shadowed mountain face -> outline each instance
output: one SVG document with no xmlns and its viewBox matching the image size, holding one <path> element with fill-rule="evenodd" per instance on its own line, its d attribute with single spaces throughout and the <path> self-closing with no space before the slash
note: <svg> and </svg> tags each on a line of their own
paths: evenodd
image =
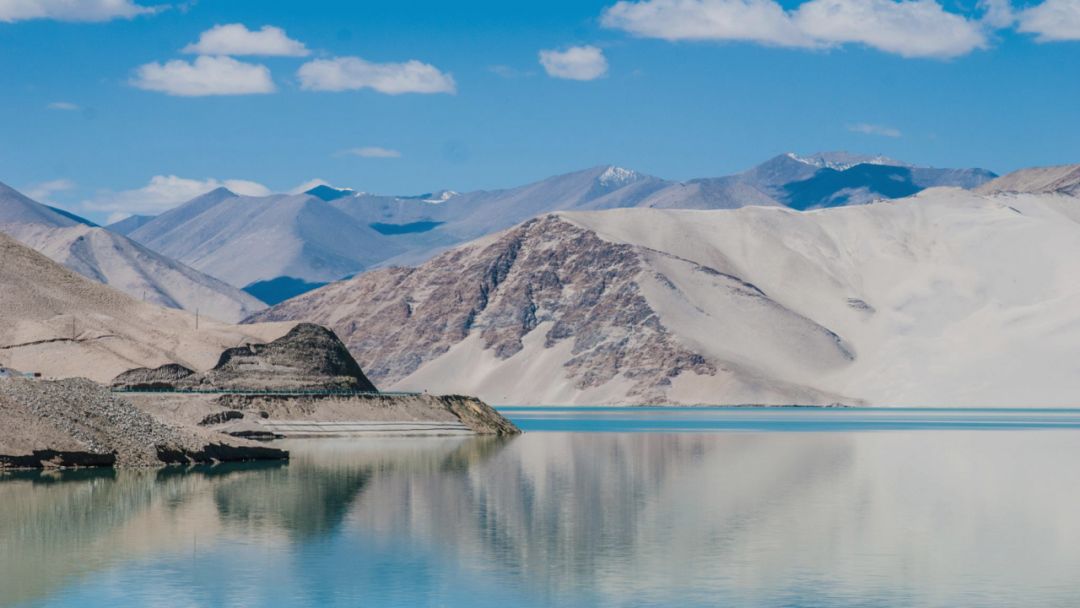
<svg viewBox="0 0 1080 608">
<path fill-rule="evenodd" d="M 278 277 L 278 278 L 265 281 L 260 281 L 247 285 L 243 290 L 268 305 L 273 305 L 321 287 L 327 284 L 322 282 L 309 282 L 292 277 Z"/>
<path fill-rule="evenodd" d="M 899 198 L 912 195 L 923 189 L 914 183 L 911 169 L 906 167 L 896 167 L 877 165 L 861 164 L 841 171 L 828 168 L 822 169 L 809 179 L 790 183 L 784 185 L 784 202 L 790 207 L 797 210 L 804 210 L 813 208 L 842 206 L 850 204 L 864 203 L 881 198 Z"/>
<path fill-rule="evenodd" d="M 810 178 L 783 184 L 780 198 L 785 205 L 794 209 L 801 210 L 869 203 L 875 200 L 900 198 L 910 196 L 930 187 L 949 186 L 965 188 L 973 188 L 995 177 L 992 173 L 976 170 L 947 170 L 871 164 L 858 164 L 839 170 L 827 167 L 818 170 Z"/>
</svg>

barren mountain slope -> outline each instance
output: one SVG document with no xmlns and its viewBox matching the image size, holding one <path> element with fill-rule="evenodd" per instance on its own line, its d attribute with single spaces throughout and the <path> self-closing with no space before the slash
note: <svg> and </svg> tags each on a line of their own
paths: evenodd
<svg viewBox="0 0 1080 608">
<path fill-rule="evenodd" d="M 1080 199 L 1059 195 L 980 195 L 957 189 L 932 189 L 905 200 L 803 213 L 777 208 L 701 211 L 632 209 L 552 215 L 446 253 L 416 269 L 380 269 L 302 296 L 257 315 L 255 319 L 311 321 L 330 325 L 343 337 L 375 382 L 381 386 L 469 392 L 496 403 L 865 403 L 877 405 L 1068 406 L 1080 392 L 1080 266 Z"/>
<path fill-rule="evenodd" d="M 0 230 L 82 275 L 115 288 L 135 298 L 165 307 L 182 309 L 227 322 L 236 322 L 266 307 L 264 303 L 244 291 L 150 250 L 134 241 L 105 229 L 79 225 L 63 228 L 55 228 L 39 224 L 0 224 Z"/>
<path fill-rule="evenodd" d="M 1023 169 L 1010 173 L 981 186 L 978 191 L 984 193 L 1015 192 L 1038 193 L 1059 193 L 1075 195 L 1080 195 L 1080 164 Z"/>
<path fill-rule="evenodd" d="M 727 397 L 742 402 L 834 402 L 842 397 L 809 388 L 801 381 L 849 362 L 851 354 L 833 332 L 783 307 L 740 279 L 655 250 L 609 242 L 559 216 L 548 216 L 444 254 L 416 269 L 398 268 L 374 271 L 291 300 L 252 319 L 256 320 L 307 319 L 334 327 L 376 384 L 447 391 L 474 391 L 497 403 L 663 403 L 673 399 L 708 403 L 704 392 L 722 387 Z M 742 312 L 744 318 L 777 328 L 775 337 L 751 335 L 738 322 L 727 324 L 729 343 L 705 355 L 665 325 L 668 312 L 656 309 L 654 292 L 681 291 L 686 277 L 692 288 L 706 283 L 718 300 Z M 701 386 L 703 391 L 685 393 L 683 385 Z M 794 366 L 804 373 L 785 373 Z"/>
<path fill-rule="evenodd" d="M 141 302 L 111 288 L 82 277 L 0 233 L 0 365 L 24 371 L 36 371 L 52 377 L 82 376 L 101 382 L 110 380 L 121 372 L 137 367 L 153 367 L 176 361 L 194 369 L 208 369 L 214 365 L 222 350 L 249 342 L 264 342 L 285 334 L 292 325 L 256 326 L 232 326 L 202 318 L 196 331 L 194 315 Z"/>
<path fill-rule="evenodd" d="M 400 247 L 368 226 L 357 222 L 325 201 L 310 195 L 279 195 L 264 197 L 238 196 L 221 187 L 157 217 L 130 233 L 132 238 L 152 249 L 238 287 L 264 280 L 287 276 L 313 281 L 335 280 L 351 274 L 400 251 Z"/>
<path fill-rule="evenodd" d="M 148 249 L 123 236 L 37 202 L 0 183 L 0 231 L 88 278 L 107 284 L 136 298 L 168 307 L 197 311 L 223 321 L 235 322 L 265 307 L 263 303 L 249 294 Z"/>
</svg>

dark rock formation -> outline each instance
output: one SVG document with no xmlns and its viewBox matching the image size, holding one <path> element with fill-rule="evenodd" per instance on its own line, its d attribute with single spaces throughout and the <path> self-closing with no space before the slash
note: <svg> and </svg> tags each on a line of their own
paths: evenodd
<svg viewBox="0 0 1080 608">
<path fill-rule="evenodd" d="M 346 347 L 332 331 L 315 324 L 301 323 L 284 336 L 267 344 L 250 344 L 224 351 L 215 367 L 203 378 L 215 387 L 231 389 L 293 388 L 338 389 L 375 392 L 376 388 L 365 375 Z"/>
<path fill-rule="evenodd" d="M 133 369 L 123 373 L 116 377 L 112 383 L 114 387 L 140 390 L 157 389 L 166 389 L 174 387 L 182 380 L 196 374 L 193 370 L 178 364 L 167 364 L 154 369 L 144 368 Z"/>
<path fill-rule="evenodd" d="M 302 322 L 284 336 L 267 344 L 250 344 L 228 349 L 222 353 L 216 366 L 205 373 L 197 373 L 180 365 L 172 364 L 153 369 L 134 369 L 117 376 L 112 383 L 113 387 L 136 390 L 158 389 L 167 390 L 301 390 L 377 392 L 376 388 L 366 376 L 345 346 L 332 331 L 318 325 Z"/>
<path fill-rule="evenodd" d="M 200 426 L 209 426 L 226 423 L 227 422 L 244 418 L 244 413 L 236 410 L 224 410 L 226 411 L 215 412 L 204 417 L 199 423 Z"/>
</svg>

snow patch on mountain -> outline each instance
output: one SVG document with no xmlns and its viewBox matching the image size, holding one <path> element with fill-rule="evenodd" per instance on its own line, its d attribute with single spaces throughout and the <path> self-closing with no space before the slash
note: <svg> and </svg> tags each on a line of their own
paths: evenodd
<svg viewBox="0 0 1080 608">
<path fill-rule="evenodd" d="M 638 180 L 641 176 L 636 172 L 632 170 L 615 166 L 609 166 L 601 173 L 597 179 L 600 184 L 607 187 L 616 187 L 626 185 Z"/>
<path fill-rule="evenodd" d="M 822 152 L 804 156 L 791 152 L 784 155 L 798 162 L 819 168 L 825 168 L 842 171 L 860 164 L 883 165 L 906 167 L 911 167 L 912 165 L 881 155 L 863 155 L 840 151 L 833 152 Z"/>
</svg>

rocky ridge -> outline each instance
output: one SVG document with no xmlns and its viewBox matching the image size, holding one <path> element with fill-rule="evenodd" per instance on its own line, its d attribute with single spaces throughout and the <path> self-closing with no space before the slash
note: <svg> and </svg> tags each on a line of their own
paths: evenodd
<svg viewBox="0 0 1080 608">
<path fill-rule="evenodd" d="M 467 342 L 476 348 L 460 356 L 473 361 L 474 369 L 458 369 L 462 379 L 492 373 L 487 366 L 509 361 L 528 347 L 522 358 L 559 357 L 562 378 L 576 394 L 619 386 L 619 402 L 666 403 L 674 381 L 682 376 L 731 377 L 737 383 L 754 375 L 732 362 L 704 356 L 672 333 L 645 293 L 653 283 L 676 289 L 664 272 L 664 264 L 688 266 L 695 275 L 719 283 L 732 297 L 753 306 L 772 307 L 779 319 L 794 319 L 816 344 L 840 365 L 848 356 L 837 336 L 785 310 L 752 285 L 730 275 L 646 248 L 607 241 L 557 215 L 535 219 L 494 237 L 442 254 L 421 267 L 376 270 L 294 299 L 252 317 L 251 321 L 304 319 L 334 327 L 374 380 L 382 384 L 408 390 L 427 381 L 410 376 Z M 821 400 L 836 399 L 830 395 L 793 390 L 791 394 Z M 526 385 L 550 381 L 524 376 L 519 394 L 528 392 Z M 458 384 L 435 385 L 438 390 L 453 390 Z M 536 387 L 535 394 L 544 394 L 546 387 Z"/>
</svg>

